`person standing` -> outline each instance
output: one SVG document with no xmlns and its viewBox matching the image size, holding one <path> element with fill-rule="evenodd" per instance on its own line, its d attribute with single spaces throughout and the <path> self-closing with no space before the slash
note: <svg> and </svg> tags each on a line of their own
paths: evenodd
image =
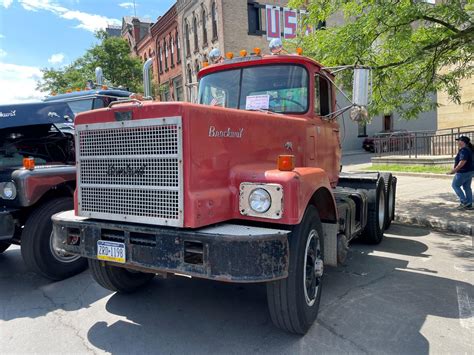
<svg viewBox="0 0 474 355">
<path fill-rule="evenodd" d="M 471 186 L 472 180 L 474 173 L 473 151 L 473 147 L 470 141 L 470 138 L 466 136 L 461 136 L 456 139 L 458 142 L 459 150 L 455 158 L 454 168 L 449 172 L 455 175 L 453 179 L 452 186 L 456 194 L 459 198 L 460 202 L 458 209 L 463 210 L 467 210 L 472 209 L 473 196 Z"/>
</svg>

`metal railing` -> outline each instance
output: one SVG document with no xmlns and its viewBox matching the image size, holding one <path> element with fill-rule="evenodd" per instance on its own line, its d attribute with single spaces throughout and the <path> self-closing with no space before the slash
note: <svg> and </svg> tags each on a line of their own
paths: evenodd
<svg viewBox="0 0 474 355">
<path fill-rule="evenodd" d="M 374 136 L 373 141 L 374 151 L 377 156 L 396 155 L 401 155 L 410 157 L 427 156 L 455 156 L 458 151 L 458 146 L 455 139 L 461 135 L 468 136 L 474 142 L 474 125 L 470 125 L 454 128 L 435 131 L 400 131 L 381 134 Z"/>
</svg>

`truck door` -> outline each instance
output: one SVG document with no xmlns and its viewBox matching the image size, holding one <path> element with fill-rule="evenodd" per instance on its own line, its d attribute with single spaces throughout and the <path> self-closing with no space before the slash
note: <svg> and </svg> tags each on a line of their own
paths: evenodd
<svg viewBox="0 0 474 355">
<path fill-rule="evenodd" d="M 317 130 L 316 145 L 318 160 L 318 165 L 322 167 L 327 173 L 331 182 L 337 181 L 341 154 L 341 145 L 339 133 L 339 126 L 337 120 L 330 115 L 334 112 L 335 102 L 335 98 L 333 85 L 324 74 L 317 73 L 314 78 L 314 113 L 317 118 Z"/>
</svg>

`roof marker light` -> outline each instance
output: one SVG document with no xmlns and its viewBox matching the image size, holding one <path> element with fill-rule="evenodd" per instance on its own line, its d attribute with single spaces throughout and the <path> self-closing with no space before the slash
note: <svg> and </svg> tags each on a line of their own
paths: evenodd
<svg viewBox="0 0 474 355">
<path fill-rule="evenodd" d="M 233 52 L 227 52 L 226 54 L 226 58 L 230 60 L 233 59 L 234 55 Z"/>
<path fill-rule="evenodd" d="M 259 47 L 255 47 L 254 50 L 255 55 L 260 56 L 261 54 L 261 49 Z"/>
<path fill-rule="evenodd" d="M 298 55 L 302 55 L 303 51 L 304 50 L 300 47 L 299 46 L 296 50 L 296 52 Z"/>
<path fill-rule="evenodd" d="M 247 56 L 247 50 L 243 49 L 240 51 L 240 56 L 243 57 Z"/>
</svg>

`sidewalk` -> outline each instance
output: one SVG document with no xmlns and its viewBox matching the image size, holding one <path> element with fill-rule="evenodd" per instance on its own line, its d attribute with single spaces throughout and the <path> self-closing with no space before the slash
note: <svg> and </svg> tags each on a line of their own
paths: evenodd
<svg viewBox="0 0 474 355">
<path fill-rule="evenodd" d="M 460 211 L 455 208 L 460 204 L 451 186 L 452 176 L 447 178 L 447 176 L 409 175 L 394 173 L 398 180 L 397 185 L 396 212 L 395 220 L 401 223 L 419 225 L 450 232 L 474 236 L 474 210 L 468 210 Z M 349 172 L 353 171 L 362 170 L 371 164 L 353 164 L 343 168 L 343 171 Z"/>
</svg>

